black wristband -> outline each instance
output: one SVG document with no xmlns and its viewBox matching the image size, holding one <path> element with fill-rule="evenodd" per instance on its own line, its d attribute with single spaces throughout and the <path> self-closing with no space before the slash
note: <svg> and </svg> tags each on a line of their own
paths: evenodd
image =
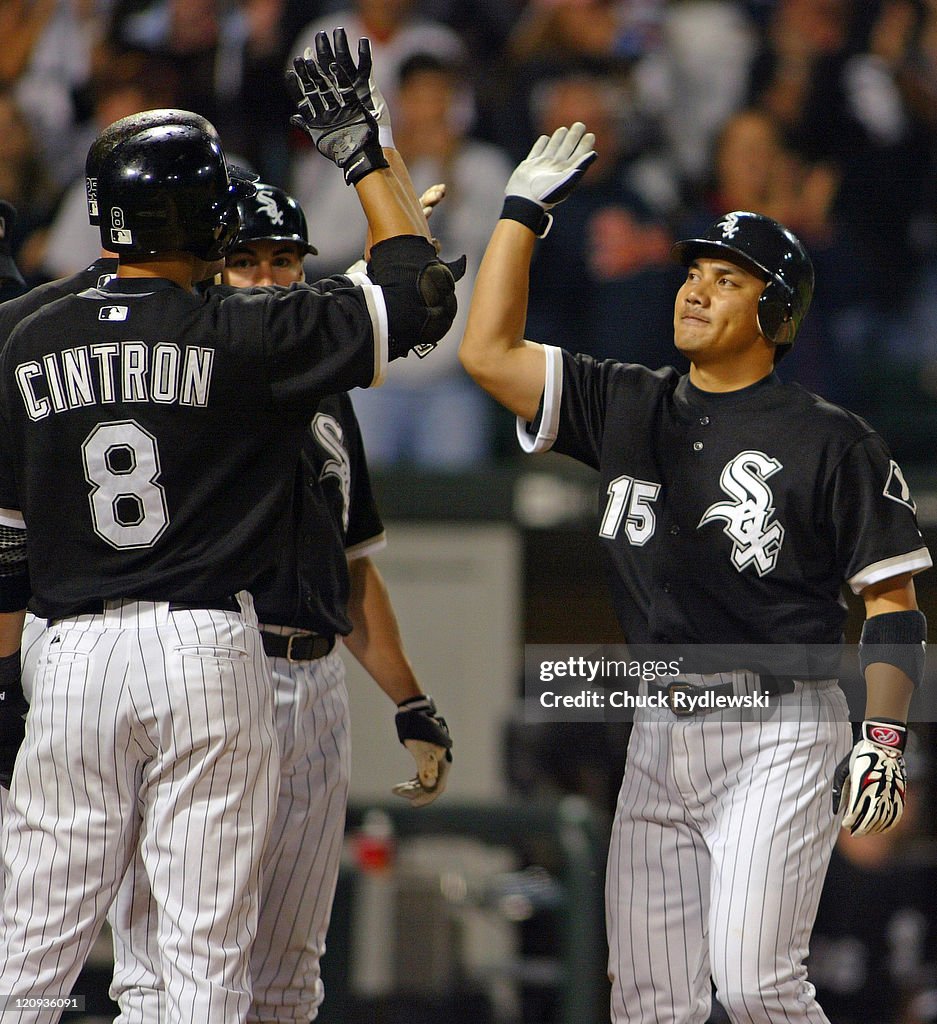
<svg viewBox="0 0 937 1024">
<path fill-rule="evenodd" d="M 512 219 L 529 228 L 536 235 L 541 238 L 545 237 L 552 223 L 552 216 L 534 201 L 520 196 L 509 195 L 505 197 L 500 219 Z"/>
<path fill-rule="evenodd" d="M 926 654 L 926 619 L 923 613 L 916 609 L 897 612 L 886 612 L 868 618 L 863 625 L 859 647 L 859 660 L 863 675 L 870 664 L 885 663 L 894 666 L 906 675 L 917 689 L 920 685 L 924 676 Z"/>
<path fill-rule="evenodd" d="M 369 174 L 376 170 L 390 167 L 379 141 L 375 138 L 351 156 L 347 162 L 342 167 L 346 184 L 352 186 Z"/>
<path fill-rule="evenodd" d="M 445 719 L 438 715 L 432 696 L 424 695 L 417 697 L 409 698 L 398 705 L 395 721 L 399 741 L 403 744 L 407 739 L 420 740 L 442 746 L 447 752 L 447 760 L 451 761 L 451 756 L 448 752 L 452 746 L 452 742 Z"/>
</svg>

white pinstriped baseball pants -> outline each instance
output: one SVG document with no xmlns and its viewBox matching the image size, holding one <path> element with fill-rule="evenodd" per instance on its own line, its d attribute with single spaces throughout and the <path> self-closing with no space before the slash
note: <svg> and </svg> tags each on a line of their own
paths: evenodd
<svg viewBox="0 0 937 1024">
<path fill-rule="evenodd" d="M 612 1021 L 616 1024 L 704 1024 L 710 1013 L 710 975 L 715 981 L 719 1000 L 735 1024 L 829 1024 L 815 999 L 803 963 L 839 821 L 831 811 L 831 783 L 836 764 L 849 751 L 852 742 L 845 697 L 835 684 L 796 684 L 796 692 L 773 700 L 777 706 L 761 720 L 732 721 L 726 712 L 676 720 L 668 711 L 640 711 L 633 730 L 611 838 L 606 881 Z"/>
<path fill-rule="evenodd" d="M 27 730 L 3 823 L 2 847 L 5 881 L 0 928 L 0 992 L 11 996 L 68 995 L 138 844 L 158 908 L 155 927 L 166 994 L 165 1024 L 228 1024 L 245 1020 L 250 1002 L 249 950 L 257 925 L 261 858 L 276 798 L 278 778 L 271 686 L 250 597 L 242 594 L 243 614 L 213 610 L 170 612 L 167 603 L 117 602 L 102 614 L 64 619 L 46 631 L 33 684 Z M 2 1023 L 55 1021 L 62 1011 L 13 1010 L 9 1003 L 0 1016 Z"/>
<path fill-rule="evenodd" d="M 284 658 L 269 659 L 274 683 L 277 734 L 280 750 L 280 789 L 275 818 L 265 856 L 258 930 L 251 958 L 254 1000 L 247 1020 L 262 1022 L 307 1022 L 315 1017 L 324 997 L 320 966 L 338 877 L 350 775 L 349 713 L 344 661 L 337 650 L 315 661 L 290 663 Z M 159 975 L 158 950 L 153 943 L 155 910 L 146 874 L 137 858 L 108 915 L 114 936 L 115 968 L 111 994 L 122 1010 L 115 1024 L 160 1024 L 165 995 Z"/>
</svg>

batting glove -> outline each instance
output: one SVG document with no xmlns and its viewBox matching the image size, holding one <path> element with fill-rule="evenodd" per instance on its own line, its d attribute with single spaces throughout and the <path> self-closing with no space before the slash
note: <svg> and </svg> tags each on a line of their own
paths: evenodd
<svg viewBox="0 0 937 1024">
<path fill-rule="evenodd" d="M 860 738 L 851 751 L 838 765 L 834 775 L 832 797 L 834 814 L 844 809 L 842 824 L 853 836 L 884 832 L 896 824 L 903 813 L 907 783 L 906 767 L 903 756 L 907 738 L 907 729 L 904 723 L 888 719 L 875 719 L 862 722 Z"/>
<path fill-rule="evenodd" d="M 445 790 L 446 778 L 452 759 L 451 749 L 452 742 L 446 722 L 437 712 L 432 696 L 419 696 L 400 702 L 395 719 L 396 729 L 401 743 L 410 751 L 417 765 L 417 774 L 412 780 L 394 786 L 391 792 L 410 801 L 412 806 L 419 807 L 429 804 Z"/>
<path fill-rule="evenodd" d="M 389 166 L 380 145 L 377 123 L 372 112 L 363 105 L 347 72 L 336 62 L 324 69 L 307 49 L 307 56 L 294 58 L 293 69 L 287 73 L 287 88 L 299 112 L 290 118 L 292 124 L 304 129 L 314 141 L 318 150 L 343 170 L 346 184 L 354 185 L 372 171 Z"/>
<path fill-rule="evenodd" d="M 505 190 L 505 200 L 501 217 L 516 220 L 531 228 L 539 236 L 544 238 L 552 222 L 549 210 L 569 196 L 598 154 L 592 149 L 596 137 L 580 122 L 575 122 L 570 128 L 560 127 L 550 136 L 543 135 L 535 142 L 528 155 L 515 169 L 510 177 Z"/>
<path fill-rule="evenodd" d="M 25 716 L 28 706 L 22 689 L 20 675 L 20 651 L 14 654 L 0 659 L 0 787 L 10 789 L 14 763 L 19 749 L 25 736 Z"/>
<path fill-rule="evenodd" d="M 374 78 L 370 40 L 363 36 L 358 43 L 358 62 L 356 66 L 350 51 L 345 29 L 340 27 L 333 31 L 334 49 L 325 31 L 317 32 L 315 39 L 315 58 L 320 68 L 330 68 L 333 63 L 340 66 L 348 79 L 354 86 L 356 94 L 364 107 L 372 113 L 377 123 L 379 140 L 382 147 L 394 148 L 390 112 L 384 97 Z M 308 48 L 304 56 L 308 58 L 314 56 Z"/>
</svg>

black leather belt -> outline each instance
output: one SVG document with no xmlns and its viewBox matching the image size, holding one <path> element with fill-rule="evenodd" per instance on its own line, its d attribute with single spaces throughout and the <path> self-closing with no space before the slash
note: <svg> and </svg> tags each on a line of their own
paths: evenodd
<svg viewBox="0 0 937 1024">
<path fill-rule="evenodd" d="M 310 632 L 299 632 L 287 635 L 269 632 L 261 630 L 261 635 L 265 652 L 268 656 L 284 658 L 291 662 L 309 661 L 316 660 L 330 653 L 335 645 L 335 637 L 321 635 Z"/>
<path fill-rule="evenodd" d="M 201 610 L 219 610 L 235 612 L 241 612 L 241 607 L 236 597 L 231 596 L 212 599 L 185 601 L 168 601 L 168 608 L 170 612 Z M 50 625 L 54 622 L 64 618 L 69 618 L 82 615 L 94 615 L 103 614 L 109 605 L 116 605 L 121 603 L 146 602 L 152 601 L 156 603 L 159 599 L 144 598 L 119 598 L 107 600 L 101 599 L 92 600 L 58 615 L 47 621 Z"/>
<path fill-rule="evenodd" d="M 689 717 L 723 709 L 713 706 L 695 707 L 682 705 L 673 699 L 675 693 L 684 693 L 694 696 L 711 695 L 715 697 L 731 697 L 737 693 L 732 681 L 715 684 L 696 685 L 687 681 L 674 681 L 667 684 L 648 682 L 648 694 L 662 694 L 666 699 L 666 708 L 677 717 Z M 794 692 L 795 677 L 759 675 L 757 684 L 752 688 L 752 694 L 771 697 Z"/>
</svg>

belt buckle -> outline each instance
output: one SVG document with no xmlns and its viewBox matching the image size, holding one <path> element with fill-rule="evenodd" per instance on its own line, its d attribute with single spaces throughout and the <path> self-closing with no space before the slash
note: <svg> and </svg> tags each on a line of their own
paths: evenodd
<svg viewBox="0 0 937 1024">
<path fill-rule="evenodd" d="M 696 713 L 692 707 L 675 707 L 673 700 L 673 696 L 675 692 L 687 692 L 698 689 L 691 684 L 686 682 L 671 682 L 666 688 L 669 709 L 672 714 L 677 717 L 691 717 Z"/>
<path fill-rule="evenodd" d="M 293 658 L 293 641 L 298 638 L 304 640 L 314 635 L 308 632 L 297 632 L 291 634 L 287 637 L 286 660 L 292 663 L 309 659 Z"/>
</svg>

